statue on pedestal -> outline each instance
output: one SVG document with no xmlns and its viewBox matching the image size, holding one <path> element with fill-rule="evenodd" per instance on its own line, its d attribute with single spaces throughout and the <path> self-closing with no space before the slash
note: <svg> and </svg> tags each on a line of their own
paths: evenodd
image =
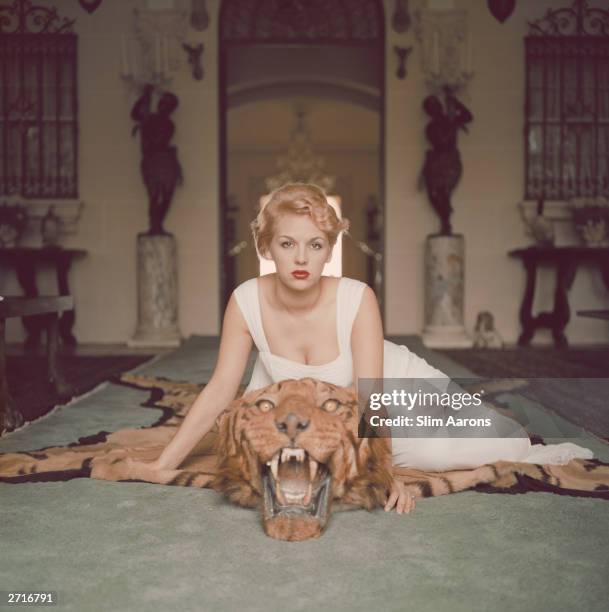
<svg viewBox="0 0 609 612">
<path fill-rule="evenodd" d="M 426 136 L 432 148 L 427 151 L 422 173 L 422 177 L 427 190 L 429 200 L 441 219 L 441 235 L 452 235 L 450 217 L 453 211 L 451 204 L 451 194 L 461 178 L 462 166 L 460 155 L 457 146 L 459 128 L 467 131 L 466 125 L 473 120 L 473 115 L 456 97 L 450 87 L 444 87 L 445 104 L 435 95 L 426 96 L 422 106 L 431 119 L 426 128 Z"/>
<path fill-rule="evenodd" d="M 133 106 L 131 113 L 132 119 L 137 122 L 132 131 L 133 136 L 140 130 L 142 156 L 141 165 L 142 177 L 147 189 L 149 201 L 149 226 L 148 235 L 167 235 L 163 223 L 171 203 L 176 186 L 182 182 L 182 173 L 175 146 L 169 145 L 174 133 L 174 125 L 170 117 L 178 105 L 178 98 L 172 92 L 164 92 L 159 99 L 156 112 L 151 112 L 151 102 L 154 86 L 148 83 L 144 88 L 143 93 Z"/>
</svg>

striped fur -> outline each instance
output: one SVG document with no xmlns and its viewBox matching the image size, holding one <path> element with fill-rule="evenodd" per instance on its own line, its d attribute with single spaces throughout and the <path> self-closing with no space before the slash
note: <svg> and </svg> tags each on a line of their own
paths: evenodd
<svg viewBox="0 0 609 612">
<path fill-rule="evenodd" d="M 125 374 L 120 383 L 150 391 L 150 397 L 144 405 L 162 411 L 157 421 L 148 427 L 122 429 L 115 432 L 99 432 L 64 446 L 42 448 L 20 453 L 0 453 L 0 482 L 13 483 L 68 480 L 74 478 L 89 477 L 114 481 L 141 481 L 178 486 L 208 488 L 218 473 L 215 447 L 218 439 L 219 423 L 226 414 L 220 416 L 216 424 L 177 470 L 154 471 L 134 465 L 132 459 L 153 460 L 173 436 L 202 386 L 190 383 Z M 609 464 L 596 460 L 581 460 L 577 459 L 564 466 L 537 466 L 532 464 L 501 462 L 469 470 L 459 470 L 437 473 L 394 467 L 392 472 L 418 497 L 430 497 L 468 490 L 489 493 L 525 493 L 531 491 L 543 491 L 574 496 L 582 496 L 609 499 Z M 358 440 L 351 431 L 348 446 L 355 449 Z M 229 408 L 228 412 L 241 404 L 238 398 Z M 357 461 L 358 453 L 351 454 Z M 361 473 L 363 466 L 356 466 Z"/>
</svg>

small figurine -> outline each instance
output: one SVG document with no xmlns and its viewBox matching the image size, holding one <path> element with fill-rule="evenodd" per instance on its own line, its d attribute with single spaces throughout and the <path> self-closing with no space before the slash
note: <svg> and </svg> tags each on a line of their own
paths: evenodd
<svg viewBox="0 0 609 612">
<path fill-rule="evenodd" d="M 18 205 L 10 205 L 4 202 L 0 207 L 0 247 L 5 248 L 13 248 L 17 246 L 18 242 L 26 227 L 28 222 L 28 218 L 25 207 Z"/>
<path fill-rule="evenodd" d="M 55 214 L 53 205 L 51 205 L 48 210 L 45 216 L 42 218 L 41 227 L 42 242 L 44 246 L 57 246 L 59 243 L 61 231 L 61 219 Z"/>
<path fill-rule="evenodd" d="M 501 336 L 494 326 L 494 316 L 488 311 L 483 311 L 478 314 L 474 334 L 474 348 L 504 348 L 504 343 Z"/>
</svg>

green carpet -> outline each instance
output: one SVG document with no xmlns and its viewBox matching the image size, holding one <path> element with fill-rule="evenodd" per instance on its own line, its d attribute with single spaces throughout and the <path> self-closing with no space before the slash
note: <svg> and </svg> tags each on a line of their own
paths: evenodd
<svg viewBox="0 0 609 612">
<path fill-rule="evenodd" d="M 90 611 L 221 610 L 408 610 L 433 612 L 535 610 L 606 610 L 609 593 L 606 568 L 609 557 L 609 505 L 603 500 L 538 493 L 508 495 L 467 492 L 419 501 L 413 515 L 359 511 L 334 514 L 323 538 L 302 543 L 278 542 L 263 535 L 257 512 L 232 506 L 211 491 L 137 483 L 116 483 L 84 479 L 60 482 L 13 485 L 0 483 L 0 498 L 2 503 L 0 581 L 4 590 L 54 590 L 59 595 L 56 610 Z M 137 405 L 147 399 L 147 392 L 108 384 L 96 392 L 0 440 L 0 452 L 26 450 L 74 441 L 80 436 L 155 422 L 159 412 Z M 217 351 L 201 338 L 190 338 L 180 349 L 140 368 L 140 373 L 197 381 L 208 380 Z M 425 350 L 414 337 L 406 340 L 410 348 L 453 377 L 472 374 L 444 357 Z M 591 448 L 600 459 L 609 460 L 609 446 L 575 428 L 573 441 Z M 543 421 L 545 411 L 529 405 L 529 411 Z"/>
</svg>

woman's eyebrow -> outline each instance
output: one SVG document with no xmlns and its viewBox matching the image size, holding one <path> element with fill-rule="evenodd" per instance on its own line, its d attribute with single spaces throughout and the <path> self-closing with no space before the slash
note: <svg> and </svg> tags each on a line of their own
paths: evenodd
<svg viewBox="0 0 609 612">
<path fill-rule="evenodd" d="M 324 237 L 320 236 L 316 236 L 316 237 L 310 239 L 309 242 L 316 240 L 324 240 Z M 296 240 L 296 239 L 290 236 L 286 235 L 280 235 L 279 238 L 287 238 L 291 240 Z"/>
</svg>

